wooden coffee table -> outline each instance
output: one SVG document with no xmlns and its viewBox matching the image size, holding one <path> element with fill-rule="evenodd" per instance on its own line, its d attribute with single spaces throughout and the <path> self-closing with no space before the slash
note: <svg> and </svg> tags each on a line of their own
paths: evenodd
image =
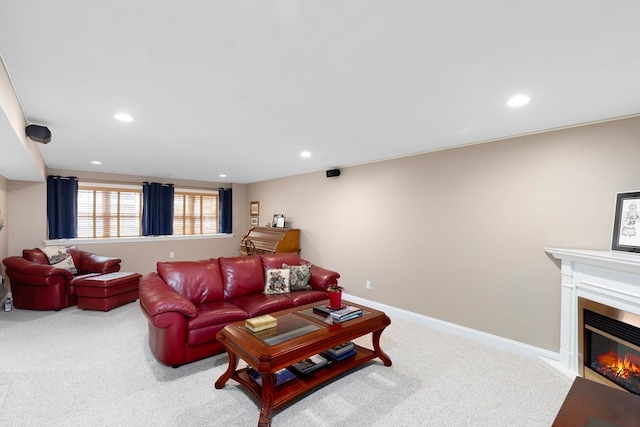
<svg viewBox="0 0 640 427">
<path fill-rule="evenodd" d="M 383 331 L 392 321 L 383 312 L 348 302 L 347 304 L 363 308 L 363 316 L 337 324 L 312 310 L 315 305 L 328 304 L 327 300 L 270 314 L 277 318 L 278 326 L 274 330 L 253 333 L 244 327 L 244 321 L 236 322 L 228 325 L 218 333 L 217 338 L 226 348 L 229 360 L 227 370 L 215 383 L 216 389 L 222 389 L 229 379 L 234 379 L 251 392 L 261 405 L 258 426 L 271 426 L 272 411 L 280 408 L 321 385 L 362 365 L 376 358 L 381 359 L 385 366 L 391 366 L 393 361 L 380 349 L 380 338 Z M 365 335 L 372 333 L 372 350 L 356 345 L 356 354 L 343 360 L 331 363 L 308 374 L 298 375 L 292 380 L 276 387 L 275 380 L 277 371 L 331 348 Z M 247 368 L 237 369 L 240 358 L 261 376 L 263 387 L 250 377 Z"/>
</svg>

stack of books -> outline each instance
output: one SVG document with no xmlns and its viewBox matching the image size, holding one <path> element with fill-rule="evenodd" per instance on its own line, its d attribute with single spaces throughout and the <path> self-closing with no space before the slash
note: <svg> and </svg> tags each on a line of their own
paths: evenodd
<svg viewBox="0 0 640 427">
<path fill-rule="evenodd" d="M 355 344 L 352 342 L 347 342 L 338 346 L 331 348 L 323 353 L 328 356 L 335 361 L 339 361 L 356 354 Z"/>
<path fill-rule="evenodd" d="M 362 316 L 363 312 L 362 309 L 357 307 L 348 305 L 339 309 L 333 309 L 325 305 L 320 305 L 314 307 L 313 311 L 319 314 L 328 316 L 333 320 L 337 322 L 342 322 L 356 318 Z"/>
<path fill-rule="evenodd" d="M 317 353 L 316 355 L 301 361 L 293 364 L 292 367 L 297 371 L 303 374 L 307 374 L 314 371 L 319 368 L 328 364 L 329 360 L 325 357 Z"/>
<path fill-rule="evenodd" d="M 249 330 L 253 332 L 257 332 L 276 327 L 277 325 L 277 319 L 270 315 L 263 315 L 253 318 L 247 319 L 245 322 L 245 327 Z"/>
</svg>

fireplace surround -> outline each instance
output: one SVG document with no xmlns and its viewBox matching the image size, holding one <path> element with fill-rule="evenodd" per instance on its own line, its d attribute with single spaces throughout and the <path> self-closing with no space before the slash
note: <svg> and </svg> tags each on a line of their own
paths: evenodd
<svg viewBox="0 0 640 427">
<path fill-rule="evenodd" d="M 590 346 L 604 346 L 610 337 L 620 341 L 610 330 L 604 331 L 604 335 L 599 333 L 601 328 L 592 327 L 585 333 L 581 321 L 584 321 L 585 303 L 590 314 L 595 312 L 596 322 L 603 314 L 598 307 L 604 307 L 604 316 L 616 318 L 607 314 L 613 311 L 628 313 L 627 319 L 636 319 L 640 319 L 640 255 L 603 251 L 550 248 L 545 248 L 545 251 L 561 261 L 561 311 L 559 364 L 558 371 L 568 376 L 585 376 L 591 380 L 592 373 L 584 370 L 585 357 L 592 357 L 584 349 L 586 336 Z M 637 350 L 634 343 L 629 341 L 619 344 L 630 348 L 629 357 L 633 358 Z M 604 340 L 595 334 L 604 336 Z M 587 360 L 591 365 L 593 361 Z M 596 333 L 591 329 L 597 329 Z M 552 363 L 553 368 L 557 365 Z"/>
</svg>

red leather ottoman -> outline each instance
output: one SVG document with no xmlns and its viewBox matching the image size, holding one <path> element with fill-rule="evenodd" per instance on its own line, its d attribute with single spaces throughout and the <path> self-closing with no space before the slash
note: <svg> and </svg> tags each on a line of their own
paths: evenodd
<svg viewBox="0 0 640 427">
<path fill-rule="evenodd" d="M 77 306 L 82 309 L 92 310 L 107 311 L 138 299 L 139 295 L 138 289 L 140 274 L 127 272 L 115 272 L 84 278 L 79 280 L 75 283 L 77 300 Z"/>
</svg>

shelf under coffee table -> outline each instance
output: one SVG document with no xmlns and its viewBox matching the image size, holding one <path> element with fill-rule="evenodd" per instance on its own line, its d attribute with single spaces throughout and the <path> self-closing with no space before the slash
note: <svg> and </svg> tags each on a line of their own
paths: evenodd
<svg viewBox="0 0 640 427">
<path fill-rule="evenodd" d="M 273 412 L 321 385 L 358 367 L 376 358 L 381 359 L 385 366 L 391 366 L 392 362 L 380 347 L 380 337 L 383 331 L 392 321 L 382 312 L 352 303 L 348 304 L 363 308 L 363 316 L 340 323 L 333 323 L 322 315 L 314 313 L 313 307 L 327 302 L 317 302 L 307 305 L 270 314 L 278 319 L 278 326 L 272 330 L 253 333 L 246 328 L 243 321 L 230 324 L 217 334 L 217 338 L 227 349 L 229 364 L 227 370 L 214 384 L 217 389 L 222 389 L 229 379 L 233 379 L 249 390 L 260 403 L 260 413 L 258 426 L 270 426 Z M 289 368 L 292 364 L 369 333 L 372 334 L 373 350 L 356 345 L 356 354 L 343 360 L 331 363 L 307 374 L 297 375 L 294 379 L 275 387 L 275 372 L 283 368 Z M 261 376 L 262 386 L 251 378 L 247 368 L 237 369 L 240 358 Z"/>
</svg>

